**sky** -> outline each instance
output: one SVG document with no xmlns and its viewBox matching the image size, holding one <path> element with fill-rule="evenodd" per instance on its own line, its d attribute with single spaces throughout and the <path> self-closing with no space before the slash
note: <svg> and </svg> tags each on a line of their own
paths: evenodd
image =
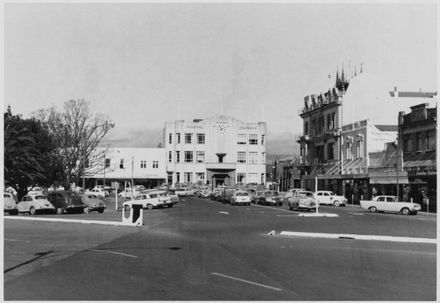
<svg viewBox="0 0 440 303">
<path fill-rule="evenodd" d="M 298 114 L 306 95 L 325 91 L 334 83 L 336 70 L 343 67 L 347 75 L 361 68 L 404 90 L 437 91 L 437 7 L 435 3 L 397 2 L 364 4 L 336 3 L 220 3 L 68 3 L 64 4 L 44 3 L 6 3 L 4 7 L 4 80 L 5 97 L 4 106 L 11 105 L 12 112 L 26 117 L 36 110 L 55 106 L 60 109 L 65 101 L 72 99 L 83 99 L 90 101 L 92 111 L 105 114 L 116 124 L 109 137 L 120 145 L 131 146 L 156 146 L 162 135 L 161 131 L 166 121 L 206 118 L 221 114 L 225 114 L 246 122 L 266 121 L 268 131 L 268 142 L 279 142 L 281 150 L 291 149 L 296 135 L 302 133 L 302 121 Z"/>
</svg>

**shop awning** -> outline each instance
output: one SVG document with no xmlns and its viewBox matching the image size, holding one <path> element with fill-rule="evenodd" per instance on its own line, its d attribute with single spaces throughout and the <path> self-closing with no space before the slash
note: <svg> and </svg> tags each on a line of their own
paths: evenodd
<svg viewBox="0 0 440 303">
<path fill-rule="evenodd" d="M 370 180 L 369 183 L 372 184 L 397 184 L 397 176 L 370 176 Z M 409 184 L 408 177 L 406 176 L 399 176 L 399 184 Z"/>
</svg>

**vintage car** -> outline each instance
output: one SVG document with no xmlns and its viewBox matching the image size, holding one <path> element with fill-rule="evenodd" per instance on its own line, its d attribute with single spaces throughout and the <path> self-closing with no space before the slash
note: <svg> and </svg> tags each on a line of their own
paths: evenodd
<svg viewBox="0 0 440 303">
<path fill-rule="evenodd" d="M 119 197 L 129 199 L 133 196 L 134 200 L 135 199 L 141 194 L 144 189 L 139 188 L 135 187 L 131 188 L 132 187 L 124 187 L 118 194 Z"/>
<path fill-rule="evenodd" d="M 84 209 L 84 213 L 88 213 L 91 211 L 96 211 L 99 213 L 103 213 L 106 208 L 107 207 L 105 202 L 100 198 L 94 194 L 81 194 L 80 196 L 83 202 L 86 206 Z"/>
<path fill-rule="evenodd" d="M 102 188 L 98 188 L 96 187 L 90 190 L 86 190 L 84 193 L 87 195 L 94 195 L 98 197 L 104 198 L 110 195 L 109 194 L 109 193 Z"/>
<path fill-rule="evenodd" d="M 246 191 L 240 190 L 236 190 L 232 195 L 230 203 L 232 205 L 250 205 L 251 203 L 250 197 L 248 192 Z"/>
<path fill-rule="evenodd" d="M 6 212 L 10 214 L 11 215 L 16 215 L 18 214 L 18 210 L 16 204 L 16 200 L 13 194 L 8 192 L 4 192 L 4 212 Z"/>
<path fill-rule="evenodd" d="M 43 195 L 35 194 L 30 194 L 32 195 L 27 195 L 23 197 L 21 201 L 17 203 L 17 208 L 18 212 L 22 213 L 27 212 L 31 215 L 35 215 L 37 212 L 40 213 L 44 212 L 49 213 L 55 213 L 56 209 L 52 203 L 48 200 L 47 196 Z"/>
<path fill-rule="evenodd" d="M 73 191 L 55 191 L 48 194 L 47 198 L 54 206 L 56 210 L 57 214 L 66 213 L 70 213 L 77 212 L 82 213 L 86 206 L 83 202 L 79 194 Z"/>
<path fill-rule="evenodd" d="M 180 200 L 179 201 L 179 196 L 172 190 L 166 190 L 166 194 L 170 197 L 170 200 L 173 205 L 178 203 Z"/>
<path fill-rule="evenodd" d="M 300 191 L 304 191 L 304 189 L 298 188 L 291 188 L 293 189 L 288 189 L 286 193 L 285 194 L 284 198 L 287 199 L 292 197 L 295 192 Z"/>
<path fill-rule="evenodd" d="M 154 190 L 152 191 L 145 191 L 139 195 L 136 199 L 128 201 L 127 200 L 128 203 L 141 204 L 144 209 L 149 209 L 165 207 L 165 206 L 172 207 L 174 203 L 172 203 L 170 197 L 168 196 L 166 191 L 162 191 Z"/>
<path fill-rule="evenodd" d="M 175 189 L 175 194 L 177 194 L 179 196 L 194 196 L 194 190 L 190 188 L 182 187 L 181 188 Z"/>
<path fill-rule="evenodd" d="M 251 203 L 257 204 L 258 200 L 265 198 L 264 191 L 256 191 L 251 194 Z"/>
<path fill-rule="evenodd" d="M 210 197 L 212 192 L 210 191 L 212 190 L 207 189 L 203 189 L 199 191 L 197 195 L 200 198 L 208 198 Z"/>
<path fill-rule="evenodd" d="M 278 191 L 271 190 L 267 190 L 262 193 L 262 194 L 257 196 L 256 199 L 256 204 L 267 205 L 278 206 L 282 206 L 283 202 L 283 198 L 281 196 Z"/>
<path fill-rule="evenodd" d="M 421 210 L 421 205 L 417 203 L 409 202 L 404 202 L 400 201 L 399 197 L 393 196 L 380 195 L 375 197 L 371 200 L 361 200 L 360 204 L 362 208 L 374 213 L 375 212 L 396 212 L 400 213 L 404 215 L 417 214 L 418 211 Z"/>
<path fill-rule="evenodd" d="M 219 187 L 217 188 L 213 188 L 215 189 L 211 192 L 210 199 L 216 201 L 220 201 L 220 199 L 222 199 L 224 192 L 225 188 Z"/>
<path fill-rule="evenodd" d="M 309 191 L 296 191 L 293 195 L 292 197 L 288 198 L 288 206 L 290 210 L 308 210 L 306 211 L 316 210 L 319 205 L 318 201 L 315 199 L 313 193 Z"/>
<path fill-rule="evenodd" d="M 320 205 L 333 205 L 337 207 L 340 206 L 345 206 L 347 202 L 347 199 L 343 196 L 337 195 L 331 191 L 327 191 L 321 190 L 322 191 L 317 191 L 314 195 L 315 199 L 319 202 Z"/>
</svg>

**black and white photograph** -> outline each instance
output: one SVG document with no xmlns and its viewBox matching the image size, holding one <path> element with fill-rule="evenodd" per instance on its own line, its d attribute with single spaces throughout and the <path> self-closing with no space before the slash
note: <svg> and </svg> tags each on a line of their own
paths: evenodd
<svg viewBox="0 0 440 303">
<path fill-rule="evenodd" d="M 434 301 L 438 300 L 437 225 L 437 134 L 439 1 L 133 1 L 4 1 L 0 4 L 2 17 L 3 166 L 0 183 L 4 192 L 1 236 L 3 260 L 2 301 Z"/>
</svg>

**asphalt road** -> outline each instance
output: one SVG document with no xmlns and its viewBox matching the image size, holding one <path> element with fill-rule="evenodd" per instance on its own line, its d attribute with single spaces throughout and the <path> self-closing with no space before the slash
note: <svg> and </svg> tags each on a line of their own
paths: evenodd
<svg viewBox="0 0 440 303">
<path fill-rule="evenodd" d="M 279 236 L 280 231 L 359 234 L 425 238 L 436 238 L 436 216 L 405 216 L 393 214 L 371 214 L 356 207 L 322 207 L 320 212 L 337 213 L 338 217 L 304 218 L 284 207 L 244 206 L 236 207 L 198 198 L 188 198 L 171 209 L 144 210 L 144 226 L 140 228 L 43 222 L 4 220 L 4 299 L 9 300 L 436 300 L 436 246 L 432 244 L 420 244 L 365 240 L 307 238 Z M 65 218 L 120 220 L 121 212 L 107 211 L 103 214 L 86 214 L 69 215 Z M 273 230 L 276 235 L 268 235 Z"/>
</svg>

